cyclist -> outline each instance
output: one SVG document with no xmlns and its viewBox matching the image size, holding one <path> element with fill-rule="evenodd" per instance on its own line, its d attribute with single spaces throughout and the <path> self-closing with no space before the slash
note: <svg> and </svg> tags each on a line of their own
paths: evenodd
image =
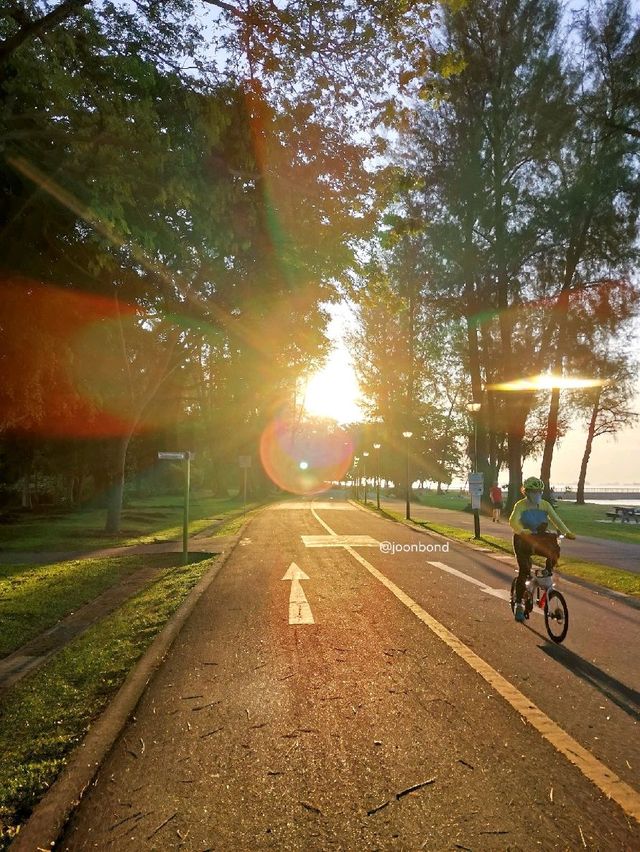
<svg viewBox="0 0 640 852">
<path fill-rule="evenodd" d="M 546 570 L 551 572 L 558 558 L 559 550 L 556 539 L 544 536 L 549 522 L 569 539 L 576 538 L 556 513 L 550 503 L 542 499 L 544 488 L 544 482 L 536 477 L 530 477 L 524 480 L 521 490 L 524 497 L 514 505 L 509 523 L 514 532 L 513 547 L 519 570 L 516 586 L 516 600 L 515 621 L 524 622 L 525 614 L 523 600 L 526 581 L 530 574 L 532 563 L 531 557 L 535 553 L 546 556 Z"/>
</svg>

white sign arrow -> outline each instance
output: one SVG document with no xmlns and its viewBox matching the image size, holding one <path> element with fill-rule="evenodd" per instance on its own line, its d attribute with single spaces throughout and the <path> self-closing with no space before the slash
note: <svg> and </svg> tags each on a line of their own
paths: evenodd
<svg viewBox="0 0 640 852">
<path fill-rule="evenodd" d="M 294 563 L 292 563 L 282 579 L 288 581 L 292 582 L 289 601 L 289 624 L 311 624 L 315 623 L 310 607 L 300 582 L 302 580 L 309 580 L 309 577 Z"/>
</svg>

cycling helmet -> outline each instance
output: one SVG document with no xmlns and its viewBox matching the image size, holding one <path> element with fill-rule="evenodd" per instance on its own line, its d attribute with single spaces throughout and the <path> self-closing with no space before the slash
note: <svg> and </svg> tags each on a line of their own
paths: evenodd
<svg viewBox="0 0 640 852">
<path fill-rule="evenodd" d="M 536 477 L 529 477 L 523 481 L 523 491 L 544 491 L 545 486 L 543 481 Z"/>
</svg>

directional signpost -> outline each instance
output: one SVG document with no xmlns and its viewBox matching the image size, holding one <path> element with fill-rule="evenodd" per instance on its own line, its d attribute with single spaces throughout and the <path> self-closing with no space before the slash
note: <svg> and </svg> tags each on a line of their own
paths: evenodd
<svg viewBox="0 0 640 852">
<path fill-rule="evenodd" d="M 183 524 L 183 564 L 188 565 L 188 542 L 189 520 L 190 471 L 190 464 L 191 460 L 195 455 L 187 451 L 185 452 L 158 452 L 158 459 L 177 461 L 186 461 L 186 465 L 184 483 L 184 501 Z"/>
</svg>

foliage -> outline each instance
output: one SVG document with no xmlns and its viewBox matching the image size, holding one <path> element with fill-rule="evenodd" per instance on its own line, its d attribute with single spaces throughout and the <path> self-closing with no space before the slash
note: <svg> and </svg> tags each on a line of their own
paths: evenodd
<svg viewBox="0 0 640 852">
<path fill-rule="evenodd" d="M 55 435 L 61 447 L 49 446 L 61 472 L 68 466 L 67 444 L 93 438 L 96 452 L 76 459 L 70 491 L 76 495 L 91 480 L 97 493 L 110 494 L 109 530 L 117 530 L 124 476 L 142 460 L 128 457 L 131 446 L 148 456 L 154 433 L 201 445 L 222 491 L 229 482 L 230 458 L 255 449 L 261 430 L 286 400 L 304 364 L 326 351 L 324 303 L 335 298 L 335 278 L 354 263 L 352 246 L 369 228 L 371 176 L 363 166 L 367 149 L 348 134 L 350 94 L 364 81 L 366 55 L 383 68 L 383 49 L 394 54 L 398 20 L 417 4 L 354 4 L 300 2 L 279 6 L 209 3 L 209 14 L 200 20 L 203 3 L 175 0 L 161 5 L 143 0 L 133 10 L 128 3 L 64 2 L 51 10 L 34 1 L 21 11 L 14 3 L 0 15 L 0 59 L 4 71 L 0 88 L 0 219 L 1 276 L 8 295 L 0 321 L 10 343 L 0 356 L 9 379 L 0 394 L 1 430 L 15 447 L 15 431 L 35 436 L 37 446 Z M 16 463 L 27 486 L 39 457 L 28 449 Z"/>
<path fill-rule="evenodd" d="M 590 377 L 598 370 L 596 353 L 613 336 L 625 333 L 638 311 L 638 287 L 630 274 L 637 256 L 638 197 L 637 142 L 631 133 L 614 132 L 603 116 L 608 84 L 603 68 L 605 40 L 617 38 L 611 57 L 632 62 L 634 38 L 623 31 L 630 22 L 623 3 L 611 4 L 605 17 L 580 19 L 571 32 L 563 32 L 559 6 L 552 0 L 477 0 L 445 10 L 426 43 L 427 60 L 407 81 L 408 90 L 395 157 L 395 192 L 381 210 L 385 257 L 376 256 L 376 265 L 400 281 L 414 280 L 417 316 L 423 310 L 438 329 L 438 339 L 449 338 L 450 357 L 470 380 L 467 399 L 482 403 L 477 418 L 478 468 L 491 480 L 504 464 L 510 471 L 510 501 L 517 499 L 523 457 L 544 448 L 549 470 L 554 445 L 570 412 L 558 413 L 556 392 L 545 423 L 548 396 L 506 393 L 497 388 L 498 383 L 547 371 Z M 383 383 L 373 381 L 379 332 L 361 337 L 360 369 L 379 407 Z M 408 277 L 397 261 L 397 246 L 403 242 L 412 244 Z M 410 382 L 400 360 L 394 394 L 407 393 Z M 418 352 L 422 330 L 418 322 L 404 348 Z M 367 293 L 361 297 L 362 309 L 371 313 L 367 274 L 361 277 Z M 392 307 L 394 332 L 403 314 Z M 447 398 L 443 388 L 435 395 L 442 409 Z M 469 457 L 475 442 L 467 439 Z"/>
</svg>

